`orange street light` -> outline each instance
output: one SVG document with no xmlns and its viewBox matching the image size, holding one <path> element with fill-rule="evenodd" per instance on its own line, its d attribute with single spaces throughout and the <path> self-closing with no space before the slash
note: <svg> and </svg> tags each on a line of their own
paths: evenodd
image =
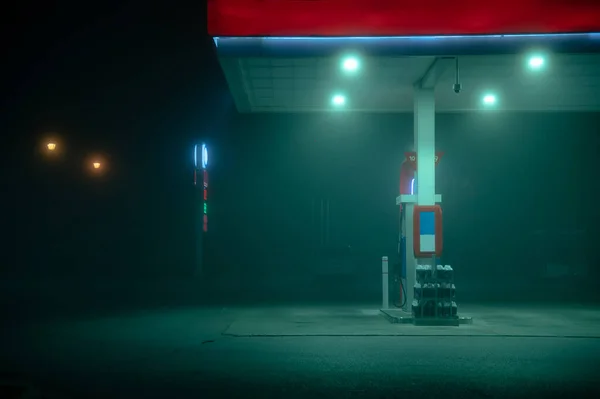
<svg viewBox="0 0 600 399">
<path fill-rule="evenodd" d="M 56 148 L 56 143 L 52 142 L 48 142 L 46 146 L 49 151 L 54 151 Z"/>
<path fill-rule="evenodd" d="M 108 161 L 106 156 L 101 154 L 96 153 L 89 156 L 84 159 L 84 170 L 91 175 L 96 176 L 101 176 L 109 172 L 111 164 Z"/>
</svg>

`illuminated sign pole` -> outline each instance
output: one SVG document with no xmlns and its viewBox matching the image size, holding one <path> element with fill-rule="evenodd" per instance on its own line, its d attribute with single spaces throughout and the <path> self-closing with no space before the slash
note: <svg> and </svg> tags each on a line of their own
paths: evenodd
<svg viewBox="0 0 600 399">
<path fill-rule="evenodd" d="M 208 179 L 208 173 L 207 169 L 208 161 L 208 153 L 207 148 L 204 143 L 202 146 L 202 159 L 203 181 L 203 195 L 202 199 L 203 203 L 203 231 L 205 234 L 208 230 L 207 209 L 207 201 Z"/>
<path fill-rule="evenodd" d="M 208 230 L 207 202 L 208 196 L 208 152 L 206 144 L 202 144 L 201 146 L 195 145 L 194 150 L 194 184 L 196 193 L 195 210 L 196 240 L 196 264 L 195 273 L 200 277 L 203 273 L 204 247 L 205 235 Z M 199 177 L 201 177 L 201 181 L 197 182 Z"/>
</svg>

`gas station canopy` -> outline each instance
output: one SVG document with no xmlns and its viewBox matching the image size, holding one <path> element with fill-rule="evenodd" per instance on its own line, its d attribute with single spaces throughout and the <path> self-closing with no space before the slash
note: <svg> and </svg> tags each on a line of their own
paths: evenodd
<svg viewBox="0 0 600 399">
<path fill-rule="evenodd" d="M 213 37 L 220 63 L 239 112 L 311 112 L 339 110 L 366 112 L 413 112 L 413 85 L 419 81 L 435 89 L 436 112 L 476 111 L 484 107 L 512 111 L 600 111 L 600 97 L 596 93 L 600 83 L 600 33 L 586 33 L 600 30 L 600 3 L 583 10 L 566 2 L 553 2 L 553 7 L 544 9 L 538 0 L 524 0 L 495 7 L 492 14 L 486 2 L 466 0 L 450 2 L 351 1 L 327 0 L 304 2 L 285 0 L 211 0 L 208 9 L 209 32 Z M 533 56 L 544 64 L 532 69 L 528 63 Z M 461 93 L 456 95 L 452 87 L 456 82 L 458 68 Z M 343 68 L 349 58 L 353 68 Z"/>
<path fill-rule="evenodd" d="M 349 0 L 213 0 L 209 5 L 209 32 L 214 39 L 220 62 L 239 112 L 405 112 L 413 114 L 414 149 L 401 164 L 399 194 L 395 203 L 401 207 L 398 243 L 398 265 L 390 272 L 387 256 L 382 257 L 382 311 L 390 308 L 390 273 L 395 274 L 399 283 L 395 294 L 405 315 L 410 314 L 415 324 L 422 322 L 431 325 L 460 325 L 451 274 L 452 267 L 439 264 L 443 246 L 442 196 L 436 190 L 436 165 L 439 160 L 435 137 L 436 112 L 458 112 L 483 110 L 536 111 L 600 111 L 600 67 L 600 29 L 600 2 L 587 2 L 577 9 L 568 2 L 531 0 L 495 3 L 467 0 L 443 1 Z"/>
</svg>

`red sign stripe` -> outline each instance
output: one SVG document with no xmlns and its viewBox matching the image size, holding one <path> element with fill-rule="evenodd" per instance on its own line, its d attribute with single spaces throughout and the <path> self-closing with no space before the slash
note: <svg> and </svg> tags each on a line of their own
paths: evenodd
<svg viewBox="0 0 600 399">
<path fill-rule="evenodd" d="M 208 31 L 211 36 L 393 36 L 438 35 L 507 34 L 534 33 L 571 33 L 600 31 L 600 0 L 517 0 L 495 1 L 468 0 L 310 0 L 208 0 Z"/>
</svg>

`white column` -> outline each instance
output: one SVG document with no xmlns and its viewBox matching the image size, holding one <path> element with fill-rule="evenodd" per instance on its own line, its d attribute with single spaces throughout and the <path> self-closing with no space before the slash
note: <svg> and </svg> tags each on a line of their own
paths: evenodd
<svg viewBox="0 0 600 399">
<path fill-rule="evenodd" d="M 389 309 L 389 276 L 388 259 L 387 255 L 382 258 L 382 309 Z"/>
<path fill-rule="evenodd" d="M 414 140 L 415 150 L 417 154 L 417 176 L 416 181 L 417 205 L 435 205 L 435 97 L 433 88 L 423 89 L 419 85 L 415 85 L 414 90 Z"/>
</svg>

